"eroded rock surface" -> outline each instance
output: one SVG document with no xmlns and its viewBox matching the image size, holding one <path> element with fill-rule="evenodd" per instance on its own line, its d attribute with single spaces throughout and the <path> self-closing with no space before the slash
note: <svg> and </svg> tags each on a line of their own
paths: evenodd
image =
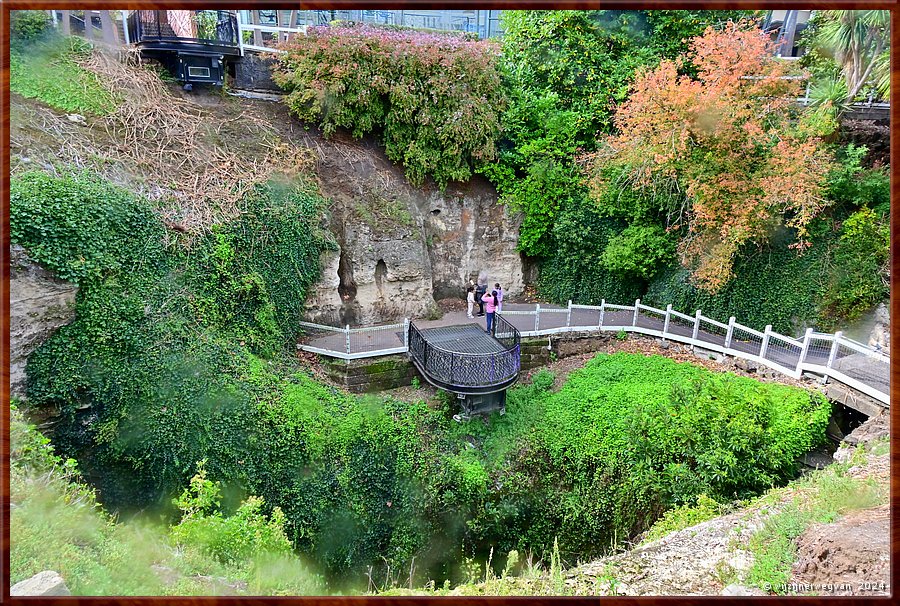
<svg viewBox="0 0 900 606">
<path fill-rule="evenodd" d="M 523 264 L 517 248 L 519 220 L 498 204 L 496 190 L 485 180 L 477 176 L 467 183 L 451 183 L 442 191 L 430 181 L 417 188 L 407 182 L 400 167 L 388 161 L 375 143 L 336 136 L 331 139 L 310 138 L 307 144 L 318 154 L 317 174 L 322 192 L 332 200 L 330 226 L 340 249 L 322 255 L 322 277 L 307 295 L 306 316 L 310 321 L 334 325 L 362 325 L 439 315 L 436 300 L 455 297 L 464 300 L 466 284 L 483 272 L 491 285 L 500 282 L 508 297 L 515 297 L 523 291 Z"/>
<path fill-rule="evenodd" d="M 25 365 L 28 356 L 54 332 L 60 327 L 71 322 L 74 317 L 74 302 L 78 286 L 56 278 L 49 272 L 32 261 L 21 246 L 13 245 L 11 249 L 10 266 L 10 388 L 12 397 L 24 397 L 25 381 Z"/>
</svg>

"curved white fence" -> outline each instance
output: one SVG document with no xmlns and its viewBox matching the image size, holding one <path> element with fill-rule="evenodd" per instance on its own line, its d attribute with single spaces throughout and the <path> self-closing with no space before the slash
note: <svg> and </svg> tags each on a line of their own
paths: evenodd
<svg viewBox="0 0 900 606">
<path fill-rule="evenodd" d="M 884 352 L 844 337 L 841 333 L 818 333 L 809 328 L 801 338 L 793 338 L 774 332 L 769 325 L 761 332 L 741 324 L 732 316 L 727 323 L 703 316 L 699 309 L 692 316 L 676 311 L 669 305 L 665 310 L 646 305 L 637 300 L 633 305 L 608 304 L 604 301 L 598 306 L 570 304 L 566 307 L 536 305 L 534 309 L 499 312 L 519 330 L 522 337 L 596 331 L 636 333 L 674 341 L 744 359 L 769 367 L 796 379 L 806 372 L 821 375 L 823 383 L 831 378 L 888 406 L 890 358 Z M 356 329 L 331 327 L 302 322 L 307 338 L 301 349 L 331 357 L 353 359 L 407 352 L 408 319 L 402 323 Z"/>
</svg>

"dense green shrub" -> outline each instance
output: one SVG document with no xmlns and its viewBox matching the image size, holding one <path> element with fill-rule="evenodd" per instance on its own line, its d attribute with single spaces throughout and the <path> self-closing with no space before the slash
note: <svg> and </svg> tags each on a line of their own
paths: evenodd
<svg viewBox="0 0 900 606">
<path fill-rule="evenodd" d="M 553 225 L 553 240 L 556 244 L 552 254 L 542 262 L 538 286 L 540 294 L 552 301 L 571 301 L 583 304 L 600 304 L 602 298 L 611 303 L 624 304 L 639 298 L 645 283 L 641 277 L 623 275 L 609 270 L 603 264 L 603 251 L 623 232 L 625 225 L 621 220 L 604 218 L 596 207 L 584 198 L 566 206 Z"/>
<path fill-rule="evenodd" d="M 636 276 L 646 279 L 651 277 L 661 266 L 675 259 L 675 245 L 673 239 L 667 236 L 663 229 L 657 225 L 648 225 L 632 224 L 610 241 L 603 253 L 601 260 L 604 266 L 609 270 L 623 274 Z"/>
<path fill-rule="evenodd" d="M 273 74 L 275 81 L 288 92 L 285 101 L 292 112 L 304 120 L 319 123 L 327 136 L 340 127 L 349 129 L 356 138 L 375 131 L 381 136 L 388 157 L 404 165 L 408 179 L 416 185 L 429 175 L 442 187 L 450 180 L 463 181 L 470 177 L 474 168 L 494 158 L 500 113 L 504 104 L 495 43 L 473 41 L 461 36 L 376 28 L 368 26 L 311 27 L 305 36 L 295 37 L 279 60 Z"/>
<path fill-rule="evenodd" d="M 80 284 L 73 323 L 61 328 L 28 359 L 27 378 L 28 400 L 36 407 L 59 407 L 67 420 L 56 439 L 69 456 L 90 447 L 94 466 L 106 468 L 99 481 L 105 500 L 114 503 L 145 503 L 184 481 L 196 462 L 212 452 L 247 440 L 243 432 L 223 429 L 244 421 L 250 397 L 237 380 L 254 358 L 250 351 L 268 355 L 286 346 L 296 330 L 290 323 L 307 288 L 318 276 L 319 253 L 326 244 L 318 226 L 323 203 L 306 184 L 286 190 L 276 185 L 259 186 L 242 205 L 243 214 L 202 239 L 165 248 L 163 224 L 148 204 L 88 174 L 53 178 L 35 172 L 14 178 L 11 185 L 11 229 L 13 242 L 22 244 L 39 263 Z M 93 422 L 81 424 L 86 414 Z"/>
<path fill-rule="evenodd" d="M 25 247 L 32 258 L 62 279 L 81 285 L 100 282 L 112 275 L 132 272 L 140 268 L 147 273 L 156 273 L 163 258 L 162 243 L 164 228 L 146 204 L 124 190 L 111 187 L 97 176 L 87 173 L 78 174 L 70 178 L 59 179 L 42 172 L 29 172 L 12 180 L 10 192 L 10 229 L 12 241 Z"/>
<path fill-rule="evenodd" d="M 557 536 L 560 550 L 569 557 L 589 557 L 608 546 L 615 536 L 623 538 L 649 526 L 668 507 L 693 502 L 700 493 L 725 502 L 783 481 L 794 472 L 796 457 L 822 441 L 831 409 L 824 397 L 784 386 L 713 373 L 689 364 L 679 364 L 665 358 L 625 354 L 600 355 L 572 375 L 558 393 L 545 392 L 546 387 L 530 386 L 510 391 L 507 412 L 477 434 L 482 437 L 486 468 L 494 486 L 476 529 L 501 551 L 525 548 L 546 554 Z"/>
<path fill-rule="evenodd" d="M 182 519 L 171 531 L 172 538 L 178 544 L 195 546 L 225 564 L 235 564 L 268 553 L 274 555 L 287 555 L 291 553 L 291 545 L 284 533 L 284 513 L 276 506 L 269 518 L 261 513 L 263 501 L 256 497 L 250 497 L 241 504 L 232 516 L 223 516 L 220 510 L 221 498 L 220 487 L 207 479 L 202 461 L 197 472 L 191 480 L 190 485 L 175 502 L 182 514 Z"/>
<path fill-rule="evenodd" d="M 51 19 L 47 12 L 42 10 L 16 10 L 9 12 L 10 39 L 13 44 L 17 43 L 34 41 L 45 36 L 50 29 L 51 25 Z"/>
<path fill-rule="evenodd" d="M 824 292 L 822 307 L 823 318 L 830 324 L 854 320 L 864 311 L 889 297 L 889 289 L 890 227 L 887 220 L 866 206 L 848 217 L 842 224 L 840 237 L 834 248 L 832 265 Z"/>
<path fill-rule="evenodd" d="M 862 206 L 867 206 L 883 216 L 890 213 L 890 176 L 886 168 L 862 168 L 862 162 L 868 150 L 865 146 L 849 145 L 837 153 L 839 162 L 838 167 L 829 174 L 827 184 L 827 197 L 833 200 L 838 209 L 846 212 Z"/>
</svg>

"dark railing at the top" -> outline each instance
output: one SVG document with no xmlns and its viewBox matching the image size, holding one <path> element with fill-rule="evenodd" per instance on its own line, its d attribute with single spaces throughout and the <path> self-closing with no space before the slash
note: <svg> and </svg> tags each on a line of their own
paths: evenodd
<svg viewBox="0 0 900 606">
<path fill-rule="evenodd" d="M 128 18 L 129 40 L 133 43 L 162 42 L 173 43 L 189 43 L 239 47 L 239 33 L 236 15 L 230 11 L 216 10 L 178 11 L 151 10 L 136 10 Z"/>
<path fill-rule="evenodd" d="M 448 389 L 456 387 L 465 389 L 490 388 L 512 384 L 520 369 L 520 335 L 518 330 L 509 322 L 498 314 L 495 318 L 494 336 L 505 348 L 499 352 L 474 354 L 449 351 L 430 343 L 412 322 L 409 328 L 409 354 L 429 379 Z"/>
</svg>

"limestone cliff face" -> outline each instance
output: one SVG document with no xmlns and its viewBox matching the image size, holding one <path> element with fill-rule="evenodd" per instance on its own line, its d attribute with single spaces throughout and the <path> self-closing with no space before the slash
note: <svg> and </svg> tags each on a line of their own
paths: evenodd
<svg viewBox="0 0 900 606">
<path fill-rule="evenodd" d="M 322 192 L 332 200 L 330 226 L 340 250 L 322 255 L 322 277 L 307 296 L 306 319 L 332 325 L 362 325 L 435 315 L 437 299 L 456 297 L 464 300 L 466 283 L 484 272 L 491 285 L 498 281 L 511 298 L 523 292 L 523 262 L 517 250 L 519 220 L 498 204 L 496 190 L 485 180 L 477 176 L 467 183 L 450 183 L 443 192 L 431 182 L 414 188 L 405 180 L 401 168 L 388 161 L 374 144 L 337 138 L 319 142 L 317 174 Z"/>
<path fill-rule="evenodd" d="M 11 248 L 10 269 L 10 388 L 12 397 L 24 397 L 25 383 L 25 366 L 27 357 L 57 329 L 74 319 L 74 302 L 78 286 L 57 279 L 30 259 L 22 247 L 13 244 Z"/>
</svg>

